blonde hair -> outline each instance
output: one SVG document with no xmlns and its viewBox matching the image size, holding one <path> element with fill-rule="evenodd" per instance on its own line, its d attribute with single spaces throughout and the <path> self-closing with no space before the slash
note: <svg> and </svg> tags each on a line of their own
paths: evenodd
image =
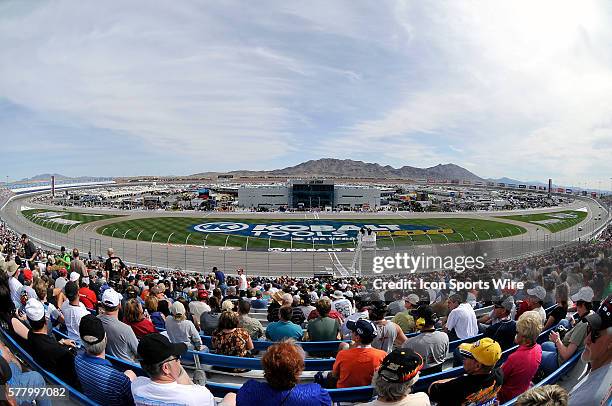
<svg viewBox="0 0 612 406">
<path fill-rule="evenodd" d="M 567 406 L 569 398 L 568 393 L 565 389 L 557 385 L 543 385 L 543 386 L 531 388 L 531 389 L 519 396 L 516 402 L 516 406 Z"/>
<path fill-rule="evenodd" d="M 232 301 L 228 299 L 228 300 L 223 301 L 222 306 L 222 310 L 225 311 L 233 311 L 234 307 L 234 305 Z"/>
<path fill-rule="evenodd" d="M 522 314 L 519 318 L 516 325 L 517 334 L 527 339 L 532 343 L 535 343 L 538 337 L 542 330 L 542 321 L 541 317 L 539 313 L 535 311 L 527 311 Z"/>
</svg>

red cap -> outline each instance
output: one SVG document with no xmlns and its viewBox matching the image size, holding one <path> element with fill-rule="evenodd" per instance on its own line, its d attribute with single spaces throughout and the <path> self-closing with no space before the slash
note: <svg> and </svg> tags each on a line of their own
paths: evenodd
<svg viewBox="0 0 612 406">
<path fill-rule="evenodd" d="M 67 276 L 67 270 L 64 268 L 60 269 L 59 272 L 60 276 L 64 277 Z"/>
<path fill-rule="evenodd" d="M 198 292 L 198 299 L 208 298 L 209 296 L 209 292 L 205 289 L 199 289 Z"/>
<path fill-rule="evenodd" d="M 23 270 L 24 279 L 27 280 L 32 280 L 33 278 L 33 274 L 31 270 L 26 268 L 26 269 Z"/>
</svg>

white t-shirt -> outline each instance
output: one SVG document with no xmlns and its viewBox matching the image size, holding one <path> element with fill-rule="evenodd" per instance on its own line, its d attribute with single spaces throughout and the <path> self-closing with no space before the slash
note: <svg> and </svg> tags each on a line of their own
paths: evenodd
<svg viewBox="0 0 612 406">
<path fill-rule="evenodd" d="M 351 302 L 348 299 L 344 298 L 342 299 L 338 299 L 333 301 L 332 304 L 332 309 L 336 310 L 339 313 L 345 318 L 349 317 L 353 312 L 352 306 Z"/>
<path fill-rule="evenodd" d="M 373 401 L 368 403 L 359 403 L 358 406 L 430 406 L 429 398 L 427 394 L 422 392 L 415 393 L 409 394 L 404 398 L 395 402 L 382 402 L 378 400 Z"/>
<path fill-rule="evenodd" d="M 176 382 L 165 384 L 157 383 L 146 377 L 138 377 L 132 382 L 131 387 L 135 405 L 138 406 L 165 406 L 169 405 L 202 406 L 215 406 L 216 403 L 212 394 L 206 387 L 198 385 L 183 385 Z"/>
<path fill-rule="evenodd" d="M 238 286 L 238 290 L 240 291 L 242 290 L 246 291 L 247 289 L 247 279 L 245 275 L 244 274 L 239 276 Z"/>
<path fill-rule="evenodd" d="M 205 312 L 210 312 L 211 310 L 210 306 L 208 304 L 201 301 L 191 301 L 189 304 L 189 310 L 192 315 L 194 320 L 196 320 L 199 322 L 201 314 Z"/>
<path fill-rule="evenodd" d="M 20 295 L 23 285 L 14 277 L 10 277 L 8 282 L 10 291 L 10 295 L 12 300 L 18 309 L 21 305 Z"/>
<path fill-rule="evenodd" d="M 360 318 L 369 319 L 369 314 L 367 310 L 362 312 L 357 312 L 353 314 L 347 318 L 345 320 L 341 327 L 341 332 L 342 336 L 346 339 L 350 339 L 351 333 L 351 332 L 347 327 L 347 322 L 350 321 L 356 321 L 360 319 Z"/>
<path fill-rule="evenodd" d="M 446 327 L 449 331 L 454 329 L 456 334 L 459 339 L 463 339 L 472 337 L 478 335 L 478 325 L 475 313 L 472 307 L 467 303 L 461 303 L 459 306 L 451 311 L 448 317 Z"/>
<path fill-rule="evenodd" d="M 534 309 L 540 316 L 542 320 L 542 326 L 544 326 L 546 322 L 547 318 L 545 309 L 541 306 L 536 309 Z"/>
<path fill-rule="evenodd" d="M 90 313 L 81 302 L 78 306 L 73 306 L 66 300 L 63 304 L 61 308 L 62 313 L 64 317 L 64 321 L 66 326 L 69 339 L 79 342 L 80 340 L 79 327 L 81 318 Z"/>
</svg>

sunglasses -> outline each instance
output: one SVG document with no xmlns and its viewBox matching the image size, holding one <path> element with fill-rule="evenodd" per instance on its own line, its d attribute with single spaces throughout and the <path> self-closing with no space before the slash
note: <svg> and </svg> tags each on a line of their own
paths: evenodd
<svg viewBox="0 0 612 406">
<path fill-rule="evenodd" d="M 175 356 L 163 362 L 162 365 L 166 363 L 174 361 L 179 360 L 179 357 L 175 357 Z"/>
<path fill-rule="evenodd" d="M 600 331 L 599 331 L 592 329 L 591 325 L 589 323 L 587 326 L 587 335 L 590 334 L 592 343 L 595 343 L 596 341 L 601 335 Z"/>
</svg>

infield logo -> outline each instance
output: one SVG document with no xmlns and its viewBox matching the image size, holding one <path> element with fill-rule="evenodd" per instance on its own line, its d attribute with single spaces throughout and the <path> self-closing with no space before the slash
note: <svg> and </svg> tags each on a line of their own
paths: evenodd
<svg viewBox="0 0 612 406">
<path fill-rule="evenodd" d="M 443 229 L 424 225 L 402 224 L 381 224 L 351 223 L 339 221 L 315 220 L 301 221 L 297 220 L 292 222 L 277 222 L 269 224 L 246 223 L 226 221 L 205 223 L 193 226 L 192 229 L 197 232 L 217 234 L 232 234 L 247 237 L 270 238 L 283 240 L 304 241 L 322 243 L 347 242 L 352 241 L 356 238 L 359 231 L 363 228 L 369 229 L 375 232 L 380 236 L 401 236 L 433 234 L 453 234 L 453 229 Z"/>
<path fill-rule="evenodd" d="M 209 223 L 206 223 L 194 226 L 194 230 L 199 232 L 212 233 L 230 233 L 237 232 L 248 229 L 249 225 L 244 223 L 228 222 L 213 222 Z"/>
</svg>

